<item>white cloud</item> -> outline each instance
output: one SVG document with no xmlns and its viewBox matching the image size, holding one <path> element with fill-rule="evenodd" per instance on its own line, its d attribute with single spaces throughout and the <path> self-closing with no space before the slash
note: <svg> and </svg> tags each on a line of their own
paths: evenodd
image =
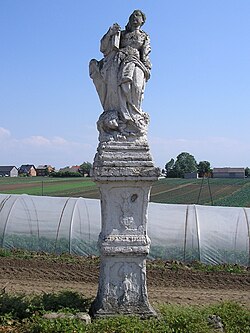
<svg viewBox="0 0 250 333">
<path fill-rule="evenodd" d="M 56 137 L 53 138 L 51 142 L 52 142 L 52 144 L 60 145 L 64 145 L 68 143 L 67 142 L 64 138 L 56 136 Z"/>
<path fill-rule="evenodd" d="M 20 144 L 21 143 L 28 146 L 47 146 L 51 144 L 51 141 L 48 139 L 42 136 L 30 136 L 32 137 L 25 138 L 21 140 L 20 139 Z"/>
<path fill-rule="evenodd" d="M 8 138 L 12 135 L 11 134 L 9 130 L 2 127 L 0 127 L 0 140 Z"/>
<path fill-rule="evenodd" d="M 77 144 L 77 143 L 71 141 L 67 141 L 67 140 L 63 138 L 58 136 L 50 138 L 47 138 L 43 136 L 33 136 L 19 140 L 20 143 L 29 146 L 33 146 L 48 147 L 53 148 L 51 147 L 57 148 L 55 147 L 70 146 Z"/>
<path fill-rule="evenodd" d="M 96 148 L 94 143 L 88 143 L 71 141 L 59 136 L 48 138 L 44 136 L 37 135 L 19 139 L 12 137 L 9 130 L 0 128 L 0 139 L 4 137 L 4 144 L 0 145 L 1 165 L 14 165 L 19 166 L 22 164 L 30 163 L 35 165 L 42 164 L 51 164 L 57 168 L 67 165 L 72 165 L 81 163 L 87 160 L 92 161 Z"/>
<path fill-rule="evenodd" d="M 40 135 L 36 135 L 24 138 L 17 138 L 13 137 L 8 129 L 0 127 L 0 157 L 0 164 L 5 165 L 12 165 L 20 166 L 21 164 L 30 163 L 35 165 L 44 164 L 51 164 L 57 168 L 69 165 L 79 164 L 84 161 L 88 161 L 92 162 L 97 148 L 96 138 L 87 135 L 79 141 L 68 140 L 61 136 L 47 137 Z M 185 137 L 177 138 L 151 137 L 149 139 L 150 148 L 156 165 L 162 168 L 171 158 L 176 158 L 177 155 L 185 151 L 193 155 L 198 162 L 202 160 L 207 160 L 211 163 L 212 167 L 227 166 L 250 166 L 250 147 L 248 142 L 226 137 L 211 137 L 190 139 Z"/>
</svg>

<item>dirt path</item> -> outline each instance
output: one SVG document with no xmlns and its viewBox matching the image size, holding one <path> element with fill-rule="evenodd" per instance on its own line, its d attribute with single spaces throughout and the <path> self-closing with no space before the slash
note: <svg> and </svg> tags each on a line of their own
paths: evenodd
<svg viewBox="0 0 250 333">
<path fill-rule="evenodd" d="M 175 191 L 182 188 L 187 187 L 191 185 L 191 183 L 186 183 L 188 184 L 183 184 L 170 189 L 156 192 L 153 191 L 155 190 L 153 187 L 153 189 L 150 196 L 153 197 L 157 195 L 169 192 Z"/>
<path fill-rule="evenodd" d="M 209 304 L 224 300 L 234 300 L 250 308 L 250 274 L 235 274 L 220 272 L 200 272 L 188 270 L 179 270 L 175 271 L 165 268 L 147 269 L 147 279 L 149 299 L 152 305 L 165 302 L 175 304 L 191 304 L 196 305 Z M 78 263 L 67 263 L 41 259 L 16 259 L 0 258 L 0 290 L 4 288 L 8 292 L 36 293 L 57 291 L 67 289 L 80 292 L 89 297 L 95 297 L 97 290 L 99 268 L 95 260 L 83 260 Z"/>
</svg>

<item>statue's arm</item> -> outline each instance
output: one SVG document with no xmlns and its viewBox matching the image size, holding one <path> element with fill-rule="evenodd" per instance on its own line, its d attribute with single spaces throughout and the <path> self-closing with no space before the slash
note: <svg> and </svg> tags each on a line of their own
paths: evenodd
<svg viewBox="0 0 250 333">
<path fill-rule="evenodd" d="M 104 55 L 105 56 L 109 54 L 114 48 L 114 36 L 118 35 L 119 34 L 121 29 L 119 25 L 116 23 L 114 23 L 109 29 L 106 34 L 102 37 L 101 41 L 100 50 Z M 117 41 L 116 42 L 117 44 Z"/>
<path fill-rule="evenodd" d="M 146 34 L 144 35 L 146 35 L 144 43 L 142 49 L 141 56 L 141 60 L 145 66 L 149 71 L 151 70 L 152 66 L 149 56 L 150 51 L 151 53 L 150 39 L 148 35 Z"/>
</svg>

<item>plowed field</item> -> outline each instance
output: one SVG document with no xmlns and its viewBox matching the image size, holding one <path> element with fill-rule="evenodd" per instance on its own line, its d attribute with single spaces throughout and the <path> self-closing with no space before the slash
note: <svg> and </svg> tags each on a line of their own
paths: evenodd
<svg viewBox="0 0 250 333">
<path fill-rule="evenodd" d="M 147 270 L 147 280 L 149 299 L 152 305 L 162 303 L 189 304 L 196 305 L 209 304 L 226 300 L 236 301 L 250 308 L 250 276 L 249 272 L 239 274 L 223 272 L 212 272 L 194 271 L 188 268 L 173 270 L 167 265 L 159 267 L 154 267 L 150 264 Z M 22 259 L 5 257 L 0 259 L 0 292 L 2 288 L 7 292 L 37 293 L 46 292 L 54 292 L 65 289 L 80 292 L 89 297 L 94 297 L 97 291 L 98 277 L 99 271 L 98 260 L 94 258 L 82 258 L 77 262 L 71 263 L 54 260 L 49 260 L 42 258 Z"/>
</svg>

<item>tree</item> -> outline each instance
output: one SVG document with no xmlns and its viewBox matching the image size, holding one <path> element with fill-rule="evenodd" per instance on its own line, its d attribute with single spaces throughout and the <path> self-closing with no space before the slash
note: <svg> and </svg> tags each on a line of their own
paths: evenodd
<svg viewBox="0 0 250 333">
<path fill-rule="evenodd" d="M 190 154 L 186 152 L 182 152 L 177 156 L 176 161 L 173 167 L 173 170 L 176 176 L 177 177 L 181 177 L 183 178 L 185 173 L 197 172 L 197 163 L 193 155 Z"/>
<path fill-rule="evenodd" d="M 165 168 L 165 173 L 166 177 L 170 177 L 171 176 L 171 172 L 173 168 L 174 164 L 175 163 L 173 158 L 172 157 L 170 161 L 166 163 Z"/>
<path fill-rule="evenodd" d="M 82 177 L 82 174 L 79 172 L 62 171 L 60 171 L 54 172 L 56 171 L 49 173 L 50 178 L 51 177 L 59 177 L 63 178 L 72 177 Z"/>
<path fill-rule="evenodd" d="M 87 177 L 90 177 L 90 173 L 92 166 L 93 165 L 89 162 L 83 162 L 80 166 L 80 171 L 83 175 L 87 175 Z"/>
<path fill-rule="evenodd" d="M 245 170 L 245 177 L 249 177 L 250 175 L 250 168 L 248 167 L 246 167 Z"/>
<path fill-rule="evenodd" d="M 197 168 L 199 175 L 199 177 L 209 176 L 211 173 L 211 169 L 210 162 L 206 161 L 200 161 L 198 164 Z"/>
</svg>

